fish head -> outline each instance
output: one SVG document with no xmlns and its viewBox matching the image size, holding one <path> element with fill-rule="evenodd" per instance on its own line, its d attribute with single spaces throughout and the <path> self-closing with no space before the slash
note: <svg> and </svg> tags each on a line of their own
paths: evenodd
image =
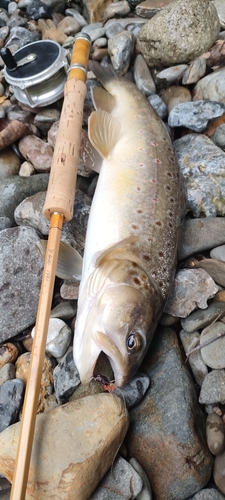
<svg viewBox="0 0 225 500">
<path fill-rule="evenodd" d="M 126 385 L 132 376 L 136 373 L 147 350 L 155 328 L 157 323 L 156 319 L 155 300 L 155 293 L 152 301 L 141 290 L 127 284 L 122 283 L 109 286 L 98 298 L 89 314 L 89 320 L 85 326 L 85 331 L 78 356 L 75 355 L 75 362 L 81 378 L 81 382 L 88 383 L 93 376 L 95 364 L 101 351 L 107 356 L 114 373 L 115 386 L 120 387 Z"/>
</svg>

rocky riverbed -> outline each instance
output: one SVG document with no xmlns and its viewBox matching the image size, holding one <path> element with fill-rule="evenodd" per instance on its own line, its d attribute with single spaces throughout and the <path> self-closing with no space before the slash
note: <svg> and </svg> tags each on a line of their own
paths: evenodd
<svg viewBox="0 0 225 500">
<path fill-rule="evenodd" d="M 225 5 L 223 0 L 118 0 L 85 0 L 81 2 L 58 0 L 21 0 L 17 2 L 0 0 L 0 47 L 8 47 L 12 53 L 30 43 L 39 40 L 56 40 L 64 49 L 69 63 L 75 35 L 81 31 L 88 33 L 92 39 L 91 58 L 112 66 L 117 74 L 132 79 L 165 123 L 169 130 L 182 174 L 186 196 L 186 215 L 181 227 L 177 269 L 171 292 L 150 349 L 139 371 L 126 387 L 109 392 L 112 387 L 93 379 L 88 387 L 82 385 L 72 357 L 72 346 L 79 285 L 77 281 L 56 279 L 38 407 L 37 423 L 26 499 L 126 500 L 225 500 L 225 218 Z M 42 214 L 63 99 L 39 108 L 32 108 L 16 99 L 13 89 L 4 78 L 3 62 L 0 58 L 0 396 L 0 499 L 9 500 L 24 393 L 27 379 L 43 268 L 43 262 L 36 243 L 48 235 L 49 223 Z M 93 108 L 90 89 L 97 81 L 89 70 L 88 75 L 79 169 L 73 219 L 63 226 L 62 238 L 83 254 L 88 217 L 98 175 L 92 172 L 84 147 L 87 136 L 87 119 Z M 104 358 L 100 359 L 101 369 L 110 380 L 112 374 Z"/>
</svg>

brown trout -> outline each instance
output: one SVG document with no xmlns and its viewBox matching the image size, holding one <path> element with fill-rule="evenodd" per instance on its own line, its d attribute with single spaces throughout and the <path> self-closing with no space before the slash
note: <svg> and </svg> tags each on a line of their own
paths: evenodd
<svg viewBox="0 0 225 500">
<path fill-rule="evenodd" d="M 92 379 L 95 366 L 101 350 L 107 355 L 114 373 L 115 386 L 124 386 L 137 370 L 149 346 L 169 292 L 170 285 L 175 271 L 178 237 L 181 214 L 181 195 L 179 170 L 168 133 L 163 123 L 146 99 L 133 83 L 116 77 L 96 62 L 91 62 L 91 68 L 105 89 L 95 86 L 93 90 L 93 100 L 96 110 L 90 115 L 88 128 L 89 138 L 102 162 L 98 181 L 91 208 L 87 231 L 74 340 L 74 358 L 82 383 L 87 383 Z"/>
</svg>

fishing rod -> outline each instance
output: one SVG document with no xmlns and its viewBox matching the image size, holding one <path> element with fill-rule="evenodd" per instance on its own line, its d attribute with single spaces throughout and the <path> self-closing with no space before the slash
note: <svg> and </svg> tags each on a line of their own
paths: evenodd
<svg viewBox="0 0 225 500">
<path fill-rule="evenodd" d="M 10 500 L 24 500 L 26 492 L 32 448 L 40 387 L 51 307 L 59 249 L 61 234 L 63 223 L 72 219 L 73 213 L 81 134 L 83 118 L 83 107 L 86 94 L 86 71 L 91 41 L 89 36 L 85 33 L 78 33 L 73 48 L 71 63 L 68 76 L 64 89 L 64 99 L 53 157 L 47 193 L 43 213 L 50 221 L 50 225 L 39 301 L 36 320 L 35 333 L 32 349 L 28 379 L 26 387 L 15 466 L 11 491 Z"/>
</svg>

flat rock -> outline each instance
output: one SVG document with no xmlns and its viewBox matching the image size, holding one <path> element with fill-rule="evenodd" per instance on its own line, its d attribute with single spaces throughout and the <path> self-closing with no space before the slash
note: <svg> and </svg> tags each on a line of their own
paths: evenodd
<svg viewBox="0 0 225 500">
<path fill-rule="evenodd" d="M 207 66 L 205 58 L 200 57 L 193 60 L 183 74 L 182 83 L 184 85 L 192 84 L 198 82 L 205 75 Z"/>
<path fill-rule="evenodd" d="M 155 65 L 164 66 L 181 63 L 186 63 L 190 61 L 212 46 L 218 35 L 220 30 L 220 25 L 217 12 L 214 5 L 207 0 L 201 0 L 197 2 L 194 0 L 175 0 L 158 13 L 143 26 L 137 36 L 137 50 L 141 52 L 146 61 L 150 67 Z"/>
<path fill-rule="evenodd" d="M 194 88 L 193 93 L 193 100 L 204 99 L 208 99 L 213 101 L 217 101 L 225 104 L 225 69 L 224 67 L 214 72 L 207 75 L 198 82 Z"/>
<path fill-rule="evenodd" d="M 216 322 L 208 326 L 202 330 L 200 339 L 201 353 L 203 359 L 207 366 L 211 368 L 216 369 L 225 368 L 225 348 L 224 323 L 220 321 L 216 321 Z"/>
<path fill-rule="evenodd" d="M 17 227 L 4 230 L 0 232 L 0 281 L 1 297 L 0 320 L 0 343 L 14 336 L 35 322 L 39 297 L 43 266 L 43 262 L 36 248 L 36 243 L 39 239 L 35 230 L 31 228 L 23 227 Z"/>
<path fill-rule="evenodd" d="M 164 312 L 178 317 L 185 318 L 197 307 L 201 309 L 207 309 L 207 299 L 214 297 L 218 290 L 218 287 L 208 273 L 202 269 L 184 269 L 178 271 L 173 282 L 166 304 L 164 308 Z"/>
<path fill-rule="evenodd" d="M 225 219 L 221 217 L 206 217 L 208 218 L 185 219 L 180 232 L 180 239 L 178 249 L 178 259 L 181 260 L 196 253 L 201 253 L 207 250 L 211 249 L 217 245 L 222 245 L 225 241 Z M 210 252 L 210 257 L 218 259 L 218 254 L 214 254 L 214 257 Z M 225 251 L 224 253 L 224 261 L 225 259 Z"/>
<path fill-rule="evenodd" d="M 156 87 L 150 71 L 146 63 L 141 54 L 138 54 L 135 60 L 134 65 L 134 80 L 138 89 L 147 96 L 149 96 L 156 93 Z"/>
<path fill-rule="evenodd" d="M 173 144 L 182 173 L 184 177 L 187 193 L 187 202 L 189 208 L 195 217 L 205 216 L 208 217 L 213 217 L 217 215 L 223 216 L 225 213 L 225 194 L 224 171 L 225 153 L 212 142 L 209 138 L 204 135 L 198 134 L 189 134 L 179 139 L 175 140 Z"/>
<path fill-rule="evenodd" d="M 225 311 L 225 303 L 222 301 L 216 301 L 216 300 L 210 304 L 206 309 L 202 310 L 199 309 L 191 313 L 187 318 L 181 319 L 181 323 L 184 330 L 190 333 L 203 328 L 212 323 L 217 319 L 224 315 Z"/>
<path fill-rule="evenodd" d="M 142 369 L 150 377 L 152 384 L 141 403 L 130 411 L 130 426 L 126 442 L 129 454 L 137 460 L 142 465 L 150 480 L 154 498 L 158 500 L 179 500 L 194 494 L 207 483 L 211 473 L 212 465 L 212 459 L 204 440 L 204 416 L 196 400 L 196 393 L 192 379 L 183 361 L 175 331 L 169 329 L 158 329 Z"/>
<path fill-rule="evenodd" d="M 32 195 L 40 191 L 43 191 L 47 189 L 49 176 L 48 174 L 38 174 L 33 176 L 27 177 L 21 177 L 16 175 L 1 179 L 0 188 L 0 209 L 1 217 L 9 217 L 14 223 L 14 211 L 17 206 L 27 197 Z"/>
<path fill-rule="evenodd" d="M 128 428 L 128 414 L 122 401 L 118 398 L 110 394 L 100 394 L 84 398 L 59 407 L 37 416 L 28 482 L 26 500 L 41 500 L 52 497 L 62 500 L 70 500 L 74 498 L 78 500 L 88 500 L 96 487 L 112 464 L 116 454 Z M 0 447 L 1 451 L 0 464 L 0 472 L 12 483 L 20 426 L 20 422 L 0 433 Z"/>
<path fill-rule="evenodd" d="M 168 121 L 168 125 L 171 127 L 181 127 L 183 126 L 192 130 L 198 133 L 202 132 L 208 127 L 209 121 L 223 115 L 225 111 L 225 106 L 221 103 L 210 101 L 201 100 L 197 101 L 192 101 L 178 104 L 173 108 L 169 114 Z"/>
<path fill-rule="evenodd" d="M 200 349 L 196 350 L 190 354 L 191 351 L 197 346 L 199 346 L 200 336 L 199 332 L 196 331 L 188 334 L 185 330 L 181 330 L 179 334 L 180 339 L 184 348 L 185 353 L 187 357 L 188 362 L 194 377 L 198 385 L 201 386 L 204 379 L 208 372 L 208 369 L 202 358 Z"/>
</svg>

